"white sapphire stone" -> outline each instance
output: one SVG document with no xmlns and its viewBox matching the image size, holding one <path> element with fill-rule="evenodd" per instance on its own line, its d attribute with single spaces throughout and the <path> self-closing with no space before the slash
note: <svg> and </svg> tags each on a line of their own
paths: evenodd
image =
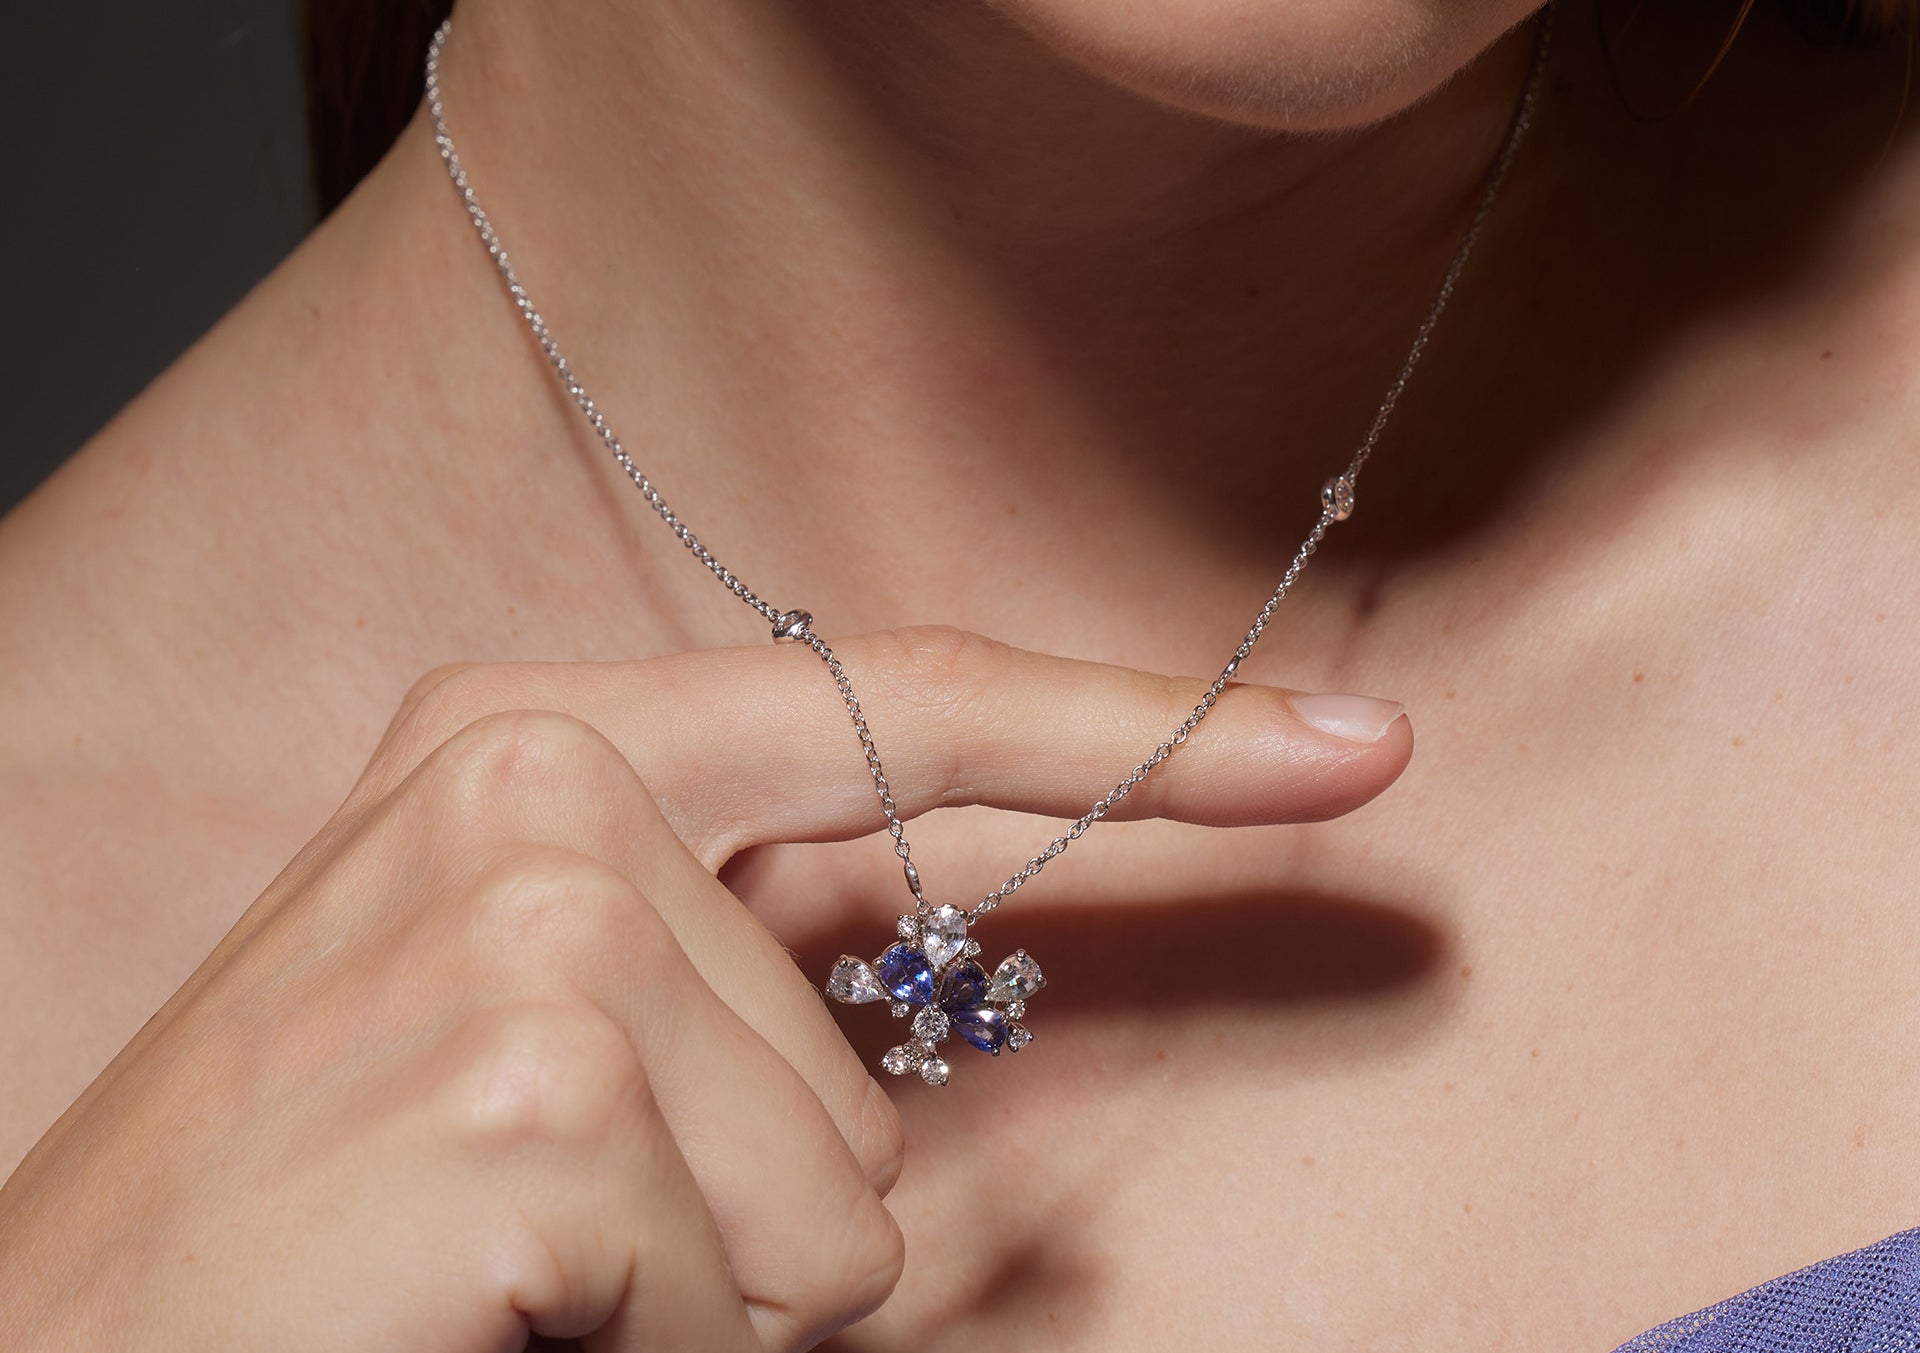
<svg viewBox="0 0 1920 1353">
<path fill-rule="evenodd" d="M 908 1002 L 895 1000 L 890 1004 L 890 1012 L 893 1018 L 906 1018 L 912 1009 Z"/>
<path fill-rule="evenodd" d="M 997 1002 L 1025 1001 L 1045 985 L 1045 979 L 1038 964 L 1023 950 L 1019 950 L 1003 960 L 994 973 L 988 993 L 988 999 Z"/>
<path fill-rule="evenodd" d="M 1007 1037 L 1007 1047 L 1010 1052 L 1018 1052 L 1032 1041 L 1033 1036 L 1031 1032 L 1022 1025 L 1014 1024 L 1009 1029 Z"/>
<path fill-rule="evenodd" d="M 829 977 L 826 988 L 828 995 L 837 1001 L 854 1004 L 867 1003 L 884 999 L 888 995 L 876 972 L 867 961 L 853 956 L 842 956 L 835 965 Z"/>
<path fill-rule="evenodd" d="M 896 920 L 896 934 L 901 940 L 912 942 L 918 938 L 920 924 L 917 916 L 913 914 L 902 914 Z"/>
<path fill-rule="evenodd" d="M 881 1067 L 891 1075 L 902 1076 L 918 1070 L 928 1055 L 925 1049 L 916 1044 L 902 1044 L 888 1050 L 881 1059 Z"/>
<path fill-rule="evenodd" d="M 921 950 L 929 963 L 937 972 L 961 953 L 966 943 L 967 921 L 963 911 L 950 904 L 936 909 L 927 919 L 922 928 Z"/>
<path fill-rule="evenodd" d="M 921 1009 L 913 1019 L 912 1030 L 915 1038 L 930 1047 L 944 1040 L 950 1033 L 951 1025 L 947 1014 L 936 1006 L 928 1006 Z"/>
<path fill-rule="evenodd" d="M 928 1085 L 943 1086 L 949 1082 L 949 1065 L 938 1056 L 931 1056 L 919 1064 L 918 1070 L 921 1077 Z"/>
</svg>

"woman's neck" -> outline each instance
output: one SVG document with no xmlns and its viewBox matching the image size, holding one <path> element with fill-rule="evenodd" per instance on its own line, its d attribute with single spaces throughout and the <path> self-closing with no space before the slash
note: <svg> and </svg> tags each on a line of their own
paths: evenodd
<svg viewBox="0 0 1920 1353">
<path fill-rule="evenodd" d="M 1336 138 L 1257 133 L 1148 104 L 1089 78 L 978 6 L 750 5 L 732 0 L 592 6 L 556 24 L 535 8 L 466 1 L 442 66 L 449 123 L 480 195 L 559 340 L 631 451 L 718 555 L 779 604 L 807 606 L 835 633 L 944 620 L 1034 646 L 1190 671 L 1243 624 L 1314 511 L 1316 488 L 1370 419 L 1447 261 L 1522 84 L 1529 42 L 1522 33 L 1391 124 Z M 130 758 L 233 768 L 336 748 L 295 817 L 330 806 L 366 747 L 337 743 L 342 726 L 374 731 L 409 679 L 445 660 L 611 657 L 761 639 L 765 629 L 712 585 L 622 481 L 531 345 L 417 121 L 377 172 L 292 260 L 0 533 L 0 563 L 56 555 L 74 565 L 0 597 L 0 619 L 40 638 L 45 708 L 88 707 Z M 219 750 L 177 717 L 183 702 L 224 709 Z M 306 691 L 296 718 L 260 692 Z"/>
<path fill-rule="evenodd" d="M 984 7 L 702 3 L 602 6 L 560 25 L 521 5 L 464 5 L 442 66 L 449 122 L 479 193 L 563 346 L 638 458 L 742 569 L 786 574 L 810 596 L 859 592 L 875 625 L 937 605 L 959 559 L 1017 556 L 1030 568 L 1076 572 L 1131 539 L 1150 580 L 1170 550 L 1199 565 L 1273 567 L 1275 510 L 1305 526 L 1317 486 L 1370 418 L 1428 301 L 1512 113 L 1532 43 L 1519 32 L 1432 97 L 1386 124 L 1342 135 L 1293 136 L 1229 125 L 1149 103 L 1089 76 Z M 496 286 L 448 289 L 480 329 L 518 326 Z M 459 216 L 444 183 L 427 183 L 427 211 Z M 469 238 L 461 280 L 482 276 L 486 260 Z"/>
</svg>

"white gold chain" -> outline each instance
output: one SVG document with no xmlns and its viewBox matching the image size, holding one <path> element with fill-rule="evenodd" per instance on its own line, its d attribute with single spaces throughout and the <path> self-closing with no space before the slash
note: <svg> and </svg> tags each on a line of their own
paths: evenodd
<svg viewBox="0 0 1920 1353">
<path fill-rule="evenodd" d="M 1330 527 L 1351 515 L 1358 473 L 1377 445 L 1473 251 L 1532 120 L 1544 80 L 1553 13 L 1551 3 L 1540 14 L 1528 75 L 1498 154 L 1490 168 L 1474 212 L 1405 357 L 1356 452 L 1342 472 L 1322 485 L 1320 515 L 1226 664 L 1188 716 L 1151 753 L 1082 816 L 963 916 L 968 924 L 996 908 L 1117 805 L 1197 729 L 1253 649 Z M 903 872 L 922 919 L 931 912 L 874 740 L 844 665 L 811 627 L 813 618 L 804 611 L 778 609 L 761 598 L 706 548 L 631 458 L 603 412 L 581 384 L 519 278 L 486 212 L 481 208 L 447 127 L 438 65 L 451 25 L 450 18 L 436 31 L 424 66 L 426 107 L 440 155 L 471 220 L 524 320 L 572 399 L 635 488 L 692 555 L 734 595 L 772 625 L 775 638 L 802 642 L 821 658 L 834 679 L 858 737 Z"/>
</svg>

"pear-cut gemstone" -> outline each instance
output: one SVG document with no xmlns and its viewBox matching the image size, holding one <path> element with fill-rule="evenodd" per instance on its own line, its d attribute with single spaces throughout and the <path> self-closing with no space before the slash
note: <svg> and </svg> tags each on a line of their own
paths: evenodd
<svg viewBox="0 0 1920 1353">
<path fill-rule="evenodd" d="M 881 1067 L 891 1075 L 901 1076 L 917 1070 L 927 1055 L 926 1050 L 917 1044 L 908 1043 L 896 1046 L 888 1050 L 881 1059 Z"/>
<path fill-rule="evenodd" d="M 923 1005 L 931 1001 L 934 990 L 934 972 L 925 955 L 909 944 L 899 943 L 891 947 L 881 955 L 876 965 L 879 978 L 886 990 L 898 1000 Z"/>
<path fill-rule="evenodd" d="M 1006 1043 L 1008 1035 L 1008 1022 L 1002 1011 L 990 1006 L 981 1006 L 951 1012 L 950 1020 L 953 1031 L 977 1049 L 997 1055 Z"/>
<path fill-rule="evenodd" d="M 938 1005 L 949 1014 L 983 1005 L 987 998 L 987 977 L 978 964 L 968 961 L 951 968 L 940 981 Z"/>
<path fill-rule="evenodd" d="M 966 943 L 967 923 L 964 913 L 958 908 L 949 904 L 939 907 L 926 920 L 922 927 L 921 946 L 927 960 L 935 970 L 940 969 L 961 953 Z"/>
<path fill-rule="evenodd" d="M 826 988 L 827 994 L 835 1000 L 846 1003 L 867 1003 L 884 999 L 887 993 L 873 967 L 864 960 L 853 956 L 842 956 L 831 971 Z"/>
<path fill-rule="evenodd" d="M 943 1040 L 949 1035 L 950 1023 L 948 1016 L 937 1006 L 930 1005 L 922 1008 L 914 1018 L 912 1026 L 914 1037 L 924 1044 L 930 1046 Z"/>
<path fill-rule="evenodd" d="M 1027 1028 L 1018 1024 L 1012 1024 L 1008 1030 L 1006 1045 L 1009 1051 L 1016 1053 L 1032 1041 L 1033 1035 Z"/>
<path fill-rule="evenodd" d="M 929 1056 L 919 1064 L 918 1071 L 923 1081 L 930 1085 L 943 1086 L 948 1083 L 950 1071 L 947 1063 L 939 1056 Z"/>
<path fill-rule="evenodd" d="M 987 998 L 997 1002 L 1025 1001 L 1045 985 L 1045 979 L 1038 964 L 1022 949 L 1002 961 L 995 971 Z"/>
</svg>

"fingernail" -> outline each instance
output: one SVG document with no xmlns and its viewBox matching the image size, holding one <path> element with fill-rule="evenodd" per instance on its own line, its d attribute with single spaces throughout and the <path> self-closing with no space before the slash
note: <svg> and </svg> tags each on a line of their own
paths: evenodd
<svg viewBox="0 0 1920 1353">
<path fill-rule="evenodd" d="M 1291 703 L 1302 720 L 1323 731 L 1353 742 L 1368 743 L 1378 741 L 1405 709 L 1401 702 L 1345 693 L 1311 693 L 1291 695 Z"/>
</svg>

